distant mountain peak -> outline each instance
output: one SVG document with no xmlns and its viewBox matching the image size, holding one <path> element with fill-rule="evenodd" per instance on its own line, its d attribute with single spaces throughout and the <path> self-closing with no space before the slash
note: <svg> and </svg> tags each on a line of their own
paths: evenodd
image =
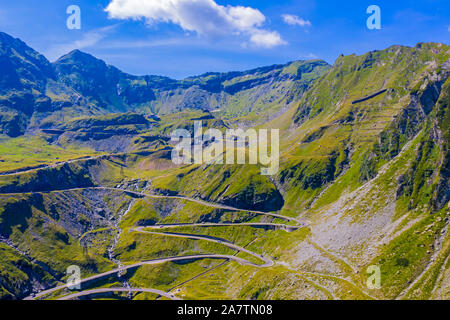
<svg viewBox="0 0 450 320">
<path fill-rule="evenodd" d="M 57 59 L 53 64 L 68 63 L 74 64 L 81 63 L 87 63 L 100 65 L 100 64 L 106 67 L 107 65 L 103 60 L 99 59 L 88 53 L 82 51 L 78 49 L 75 49 Z"/>
<path fill-rule="evenodd" d="M 42 55 L 30 47 L 23 41 L 8 34 L 0 32 L 0 68 L 1 72 L 0 83 L 0 92 L 6 92 L 12 89 L 19 91 L 26 90 L 31 91 L 33 90 L 43 92 L 47 78 L 54 78 L 53 69 L 49 61 Z"/>
</svg>

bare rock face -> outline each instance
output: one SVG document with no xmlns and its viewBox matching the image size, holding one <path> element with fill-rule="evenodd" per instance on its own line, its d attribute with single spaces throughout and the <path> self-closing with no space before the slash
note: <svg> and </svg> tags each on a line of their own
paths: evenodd
<svg viewBox="0 0 450 320">
<path fill-rule="evenodd" d="M 258 187 L 253 185 L 248 185 L 244 190 L 237 194 L 232 196 L 228 196 L 222 199 L 221 198 L 221 202 L 232 207 L 261 211 L 271 212 L 280 210 L 283 206 L 284 200 L 281 194 L 277 189 L 273 189 L 269 192 L 257 192 Z"/>
</svg>

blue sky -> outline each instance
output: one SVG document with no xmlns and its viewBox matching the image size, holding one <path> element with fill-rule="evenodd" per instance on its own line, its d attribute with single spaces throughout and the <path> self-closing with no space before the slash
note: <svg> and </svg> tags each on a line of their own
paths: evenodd
<svg viewBox="0 0 450 320">
<path fill-rule="evenodd" d="M 169 76 L 177 79 L 212 71 L 218 72 L 247 69 L 301 59 L 321 58 L 332 64 L 340 54 L 361 54 L 371 50 L 382 49 L 394 44 L 413 45 L 419 42 L 442 42 L 450 45 L 450 0 L 396 1 L 377 0 L 335 1 L 305 0 L 251 0 L 247 1 L 229 0 L 104 0 L 100 1 L 84 0 L 20 0 L 16 1 L 0 0 L 0 30 L 20 38 L 52 61 L 75 48 L 90 53 L 127 72 L 134 74 L 155 74 Z M 68 5 L 78 5 L 81 10 L 81 30 L 69 30 L 66 26 Z M 381 8 L 381 30 L 369 30 L 365 24 L 369 16 L 365 9 L 374 4 Z"/>
</svg>

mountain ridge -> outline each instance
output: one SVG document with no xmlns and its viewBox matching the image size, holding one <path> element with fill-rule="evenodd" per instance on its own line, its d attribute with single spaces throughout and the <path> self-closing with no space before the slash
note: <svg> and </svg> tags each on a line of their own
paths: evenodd
<svg viewBox="0 0 450 320">
<path fill-rule="evenodd" d="M 0 57 L 3 62 L 3 69 L 11 72 L 2 75 L 0 91 L 4 93 L 0 98 L 0 132 L 13 136 L 23 135 L 28 130 L 39 127 L 41 123 L 58 122 L 81 115 L 99 115 L 113 112 L 170 113 L 186 109 L 220 109 L 231 118 L 237 115 L 246 117 L 252 113 L 249 123 L 256 121 L 261 113 L 271 115 L 282 109 L 292 101 L 292 94 L 305 91 L 309 84 L 329 68 L 328 64 L 322 60 L 296 61 L 283 65 L 276 65 L 239 72 L 219 73 L 209 73 L 180 80 L 155 75 L 137 76 L 126 73 L 89 54 L 78 50 L 74 50 L 62 56 L 52 63 L 20 40 L 2 33 L 0 39 L 3 50 Z M 250 104 L 244 102 L 252 95 L 258 97 Z M 272 106 L 264 106 L 268 101 Z M 273 107 L 278 111 L 267 110 Z M 303 73 L 309 76 L 303 79 Z"/>
<path fill-rule="evenodd" d="M 48 298 L 62 297 L 70 292 L 58 287 L 69 265 L 80 265 L 84 278 L 106 274 L 105 282 L 87 284 L 83 289 L 126 282 L 133 288 L 153 288 L 164 291 L 176 287 L 174 297 L 191 299 L 449 299 L 450 209 L 449 113 L 450 99 L 450 47 L 444 44 L 420 43 L 416 47 L 395 46 L 358 55 L 340 56 L 333 66 L 302 62 L 264 68 L 247 74 L 210 73 L 181 81 L 188 88 L 167 89 L 162 78 L 150 104 L 140 104 L 149 82 L 159 80 L 123 74 L 78 51 L 58 61 L 59 74 L 46 83 L 46 99 L 36 91 L 33 97 L 41 99 L 40 112 L 34 112 L 26 135 L 15 138 L 0 136 L 0 234 L 0 299 L 20 299 L 47 289 L 56 288 Z M 231 127 L 274 128 L 280 130 L 280 164 L 278 174 L 262 177 L 259 165 L 176 165 L 171 160 L 170 134 L 179 127 L 193 133 L 195 121 L 203 120 L 203 127 L 224 130 Z M 237 255 L 251 264 L 226 261 L 217 265 L 207 259 L 177 264 L 166 261 L 156 266 L 137 267 L 135 272 L 111 275 L 118 265 L 129 266 L 156 259 L 160 261 L 175 256 L 179 259 L 205 254 L 215 258 L 232 256 L 235 246 L 248 250 Z M 374 267 L 380 269 L 380 288 L 368 287 L 368 273 Z M 176 230 L 172 233 L 135 232 L 148 227 Z M 254 258 L 265 257 L 276 264 L 257 267 Z M 135 294 L 135 299 L 152 299 L 144 294 Z M 136 99 L 131 113 L 128 98 Z M 100 76 L 92 73 L 98 68 L 105 70 Z M 279 222 L 288 222 L 281 231 Z"/>
</svg>

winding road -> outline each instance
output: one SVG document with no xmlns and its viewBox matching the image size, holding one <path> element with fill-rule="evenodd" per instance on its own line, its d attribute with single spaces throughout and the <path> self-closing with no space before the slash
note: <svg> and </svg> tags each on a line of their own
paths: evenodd
<svg viewBox="0 0 450 320">
<path fill-rule="evenodd" d="M 104 158 L 111 155 L 99 155 L 97 156 L 87 157 L 83 157 L 70 160 L 66 161 L 57 162 L 52 164 L 46 164 L 38 166 L 31 167 L 18 169 L 11 171 L 0 172 L 0 176 L 11 176 L 29 173 L 36 172 L 36 171 L 52 169 L 68 164 L 76 163 L 77 162 L 95 160 Z"/>
<path fill-rule="evenodd" d="M 172 300 L 183 300 L 179 298 L 178 298 L 173 295 L 163 291 L 155 289 L 149 289 L 141 288 L 143 289 L 129 288 L 131 289 L 123 288 L 100 288 L 98 289 L 94 289 L 80 292 L 59 298 L 56 300 L 70 300 L 81 297 L 96 294 L 102 293 L 123 292 L 129 293 L 130 292 L 142 292 L 153 293 L 158 295 L 163 296 Z"/>
<path fill-rule="evenodd" d="M 118 188 L 108 187 L 85 187 L 81 188 L 73 188 L 57 190 L 45 191 L 28 192 L 6 193 L 0 193 L 0 196 L 10 196 L 28 194 L 45 194 L 59 192 L 81 191 L 88 190 L 98 190 L 115 191 L 122 192 L 127 194 L 141 197 L 145 197 L 157 199 L 172 199 L 183 200 L 200 204 L 206 206 L 214 208 L 221 209 L 238 212 L 247 212 L 252 213 L 258 215 L 262 215 L 269 216 L 283 220 L 295 222 L 298 226 L 306 226 L 306 223 L 293 217 L 285 216 L 268 212 L 259 211 L 248 209 L 237 208 L 217 203 L 208 202 L 203 200 L 198 199 L 185 196 L 171 196 L 150 194 L 141 192 Z"/>
<path fill-rule="evenodd" d="M 194 255 L 177 257 L 173 257 L 144 261 L 130 265 L 119 268 L 114 269 L 110 271 L 92 276 L 81 280 L 79 283 L 82 284 L 86 283 L 119 273 L 124 271 L 146 265 L 153 265 L 169 262 L 192 261 L 206 259 L 230 259 L 242 264 L 252 265 L 252 263 L 240 258 L 230 255 L 206 254 L 201 254 L 197 255 Z M 41 292 L 33 296 L 26 297 L 24 300 L 33 300 L 50 294 L 68 287 L 68 284 L 64 284 Z"/>
<path fill-rule="evenodd" d="M 290 226 L 282 224 L 268 223 L 181 223 L 179 224 L 157 224 L 146 227 L 145 228 L 157 229 L 168 228 L 192 227 L 216 227 L 239 226 L 262 227 L 267 227 L 275 229 L 279 229 L 287 231 L 294 231 L 300 228 L 300 226 Z"/>
<path fill-rule="evenodd" d="M 146 265 L 154 265 L 169 262 L 190 261 L 208 259 L 232 260 L 243 265 L 248 265 L 259 268 L 265 268 L 273 266 L 275 263 L 269 258 L 246 249 L 227 240 L 211 236 L 168 232 L 163 232 L 147 231 L 146 229 L 158 230 L 185 227 L 213 227 L 236 226 L 265 227 L 280 229 L 289 232 L 294 231 L 306 225 L 305 223 L 293 218 L 271 213 L 237 208 L 187 197 L 181 196 L 172 196 L 154 195 L 117 188 L 101 187 L 93 187 L 89 188 L 79 188 L 63 190 L 58 190 L 46 192 L 36 192 L 38 193 L 61 192 L 83 190 L 106 190 L 123 192 L 134 195 L 161 199 L 176 199 L 194 202 L 210 207 L 224 209 L 232 211 L 242 211 L 256 214 L 269 216 L 287 221 L 294 221 L 298 224 L 294 226 L 274 223 L 194 223 L 166 224 L 135 227 L 129 230 L 132 232 L 169 237 L 184 238 L 195 240 L 207 241 L 223 245 L 237 252 L 244 252 L 262 261 L 261 265 L 238 257 L 234 255 L 208 254 L 203 254 L 164 258 L 144 261 L 119 268 L 80 280 L 80 284 L 86 283 L 119 273 L 131 269 Z M 179 299 L 168 293 L 156 289 L 146 288 L 100 288 L 79 292 L 58 298 L 62 300 L 68 300 L 99 293 L 114 292 L 151 292 L 172 299 Z M 40 298 L 66 288 L 70 285 L 65 284 L 41 292 L 35 295 L 25 298 L 25 300 L 32 300 Z"/>
<path fill-rule="evenodd" d="M 243 259 L 234 257 L 234 260 L 242 264 L 246 265 L 250 265 L 256 267 L 270 267 L 274 265 L 274 262 L 270 259 L 261 255 L 257 254 L 242 247 L 232 243 L 227 240 L 210 236 L 197 235 L 191 234 L 174 233 L 164 232 L 154 232 L 142 230 L 149 227 L 145 226 L 136 228 L 129 230 L 132 232 L 136 232 L 140 233 L 171 237 L 180 238 L 185 238 L 193 240 L 202 240 L 216 243 L 221 244 L 231 249 L 235 250 L 239 252 L 244 252 L 263 261 L 263 264 L 256 264 Z"/>
</svg>

